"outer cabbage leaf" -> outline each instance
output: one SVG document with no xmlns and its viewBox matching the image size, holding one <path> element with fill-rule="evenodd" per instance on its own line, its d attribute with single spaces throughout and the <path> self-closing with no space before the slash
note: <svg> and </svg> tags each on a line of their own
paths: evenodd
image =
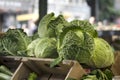
<svg viewBox="0 0 120 80">
<path fill-rule="evenodd" d="M 41 20 L 39 24 L 38 31 L 39 38 L 40 37 L 50 37 L 51 35 L 50 33 L 49 35 L 48 29 L 48 25 L 50 22 L 50 21 L 54 19 L 54 13 L 50 13 L 50 14 L 45 15 Z"/>
<path fill-rule="evenodd" d="M 27 50 L 27 55 L 30 56 L 35 56 L 34 52 L 35 48 L 35 47 L 40 40 L 40 38 L 38 38 L 34 40 L 28 45 Z"/>
<path fill-rule="evenodd" d="M 102 68 L 110 66 L 114 63 L 114 56 L 111 46 L 104 40 L 100 38 L 96 38 L 94 39 L 95 43 L 95 48 L 88 63 L 87 64 L 92 67 L 97 68 Z"/>
<path fill-rule="evenodd" d="M 41 58 L 48 57 L 56 57 L 57 55 L 56 42 L 57 41 L 53 38 L 42 38 L 42 40 L 41 38 L 37 44 L 36 44 L 34 53 L 36 57 L 43 57 Z"/>
<path fill-rule="evenodd" d="M 52 37 L 56 38 L 56 28 L 58 24 L 62 23 L 66 23 L 67 22 L 62 15 L 57 16 L 59 17 L 54 17 L 54 15 L 55 14 L 51 13 L 42 18 L 42 20 L 40 22 L 38 30 L 38 33 L 40 37 L 48 37 L 52 38 Z"/>
</svg>

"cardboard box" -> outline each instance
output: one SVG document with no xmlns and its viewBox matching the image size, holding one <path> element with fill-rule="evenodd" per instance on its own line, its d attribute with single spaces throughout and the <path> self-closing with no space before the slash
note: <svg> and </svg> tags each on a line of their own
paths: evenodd
<svg viewBox="0 0 120 80">
<path fill-rule="evenodd" d="M 51 68 L 49 67 L 51 62 L 53 61 L 53 59 L 49 59 L 35 58 L 23 58 L 22 62 L 15 72 L 12 78 L 12 80 L 27 80 L 28 77 L 31 72 L 35 72 L 38 76 L 39 74 L 39 79 L 37 80 L 66 80 L 72 78 L 78 80 L 85 74 L 85 71 L 84 70 L 77 61 L 67 60 L 65 60 L 61 63 L 53 68 Z"/>
</svg>

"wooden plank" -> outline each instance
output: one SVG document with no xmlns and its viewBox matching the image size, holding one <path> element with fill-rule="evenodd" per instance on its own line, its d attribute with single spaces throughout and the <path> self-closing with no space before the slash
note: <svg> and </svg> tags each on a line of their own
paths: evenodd
<svg viewBox="0 0 120 80">
<path fill-rule="evenodd" d="M 66 80 L 69 78 L 73 78 L 78 80 L 85 74 L 87 73 L 84 71 L 84 70 L 77 61 L 74 61 L 74 65 L 72 66 L 65 79 Z"/>
<path fill-rule="evenodd" d="M 26 67 L 23 62 L 22 62 L 15 72 L 11 79 L 12 80 L 28 80 L 26 78 L 28 77 L 30 72 L 32 71 L 28 70 L 30 69 Z"/>
<path fill-rule="evenodd" d="M 117 52 L 115 55 L 115 62 L 112 66 L 111 69 L 114 75 L 116 76 L 120 75 L 120 52 Z"/>
<path fill-rule="evenodd" d="M 13 72 L 15 71 L 20 64 L 21 62 L 22 57 L 8 56 L 0 56 L 0 64 L 3 65 L 4 65 L 8 68 Z"/>
</svg>

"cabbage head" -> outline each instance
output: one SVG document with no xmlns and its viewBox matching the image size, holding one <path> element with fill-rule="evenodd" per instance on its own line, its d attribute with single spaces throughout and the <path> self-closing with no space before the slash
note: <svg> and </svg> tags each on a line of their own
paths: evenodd
<svg viewBox="0 0 120 80">
<path fill-rule="evenodd" d="M 51 67 L 57 64 L 61 61 L 65 59 L 74 60 L 80 61 L 78 62 L 81 63 L 86 63 L 88 62 L 93 50 L 94 50 L 94 37 L 96 37 L 97 36 L 96 31 L 95 31 L 93 26 L 86 21 L 75 20 L 69 23 L 63 24 L 59 24 L 57 27 L 58 30 L 56 31 L 58 35 L 57 42 L 57 50 L 59 54 L 59 56 L 51 65 Z"/>
<path fill-rule="evenodd" d="M 92 54 L 91 55 L 91 59 L 90 57 L 89 63 L 87 63 L 89 66 L 97 68 L 102 68 L 110 66 L 114 63 L 114 56 L 113 51 L 110 45 L 104 40 L 100 38 L 94 38 L 95 46 L 95 48 Z"/>
<path fill-rule="evenodd" d="M 27 35 L 22 29 L 8 29 L 7 32 L 4 33 L 4 35 L 0 37 L 0 45 L 1 49 L 0 50 L 0 54 L 5 55 L 20 56 L 27 56 L 26 53 L 27 46 L 31 43 L 32 39 L 28 36 Z"/>
<path fill-rule="evenodd" d="M 37 43 L 35 46 L 33 45 L 35 47 L 34 52 L 35 57 L 46 58 L 50 58 L 48 57 L 52 58 L 57 56 L 57 51 L 56 44 L 56 40 L 53 38 L 41 38 L 39 41 L 37 40 L 36 39 Z"/>
</svg>

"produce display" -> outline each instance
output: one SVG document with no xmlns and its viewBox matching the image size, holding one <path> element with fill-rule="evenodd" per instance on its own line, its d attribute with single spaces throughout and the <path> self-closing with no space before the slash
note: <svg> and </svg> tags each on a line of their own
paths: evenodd
<svg viewBox="0 0 120 80">
<path fill-rule="evenodd" d="M 95 69 L 91 73 L 85 76 L 84 76 L 82 80 L 112 80 L 106 75 L 109 75 L 110 71 L 103 71 L 99 69 L 109 67 L 114 63 L 114 57 L 113 50 L 109 44 L 103 39 L 98 37 L 98 34 L 93 25 L 91 25 L 88 21 L 74 20 L 70 22 L 66 21 L 62 15 L 56 16 L 55 18 L 54 13 L 52 13 L 45 15 L 40 22 L 38 28 L 38 32 L 32 36 L 27 36 L 25 32 L 24 33 L 22 29 L 10 29 L 5 33 L 0 35 L 0 55 L 4 55 L 21 56 L 25 56 L 41 58 L 51 58 L 55 59 L 50 65 L 50 67 L 54 67 L 55 66 L 64 60 L 75 60 L 79 62 L 80 64 L 84 64 L 91 68 L 91 69 Z M 98 69 L 100 70 L 95 70 Z M 33 79 L 28 79 L 31 80 Z"/>
</svg>

